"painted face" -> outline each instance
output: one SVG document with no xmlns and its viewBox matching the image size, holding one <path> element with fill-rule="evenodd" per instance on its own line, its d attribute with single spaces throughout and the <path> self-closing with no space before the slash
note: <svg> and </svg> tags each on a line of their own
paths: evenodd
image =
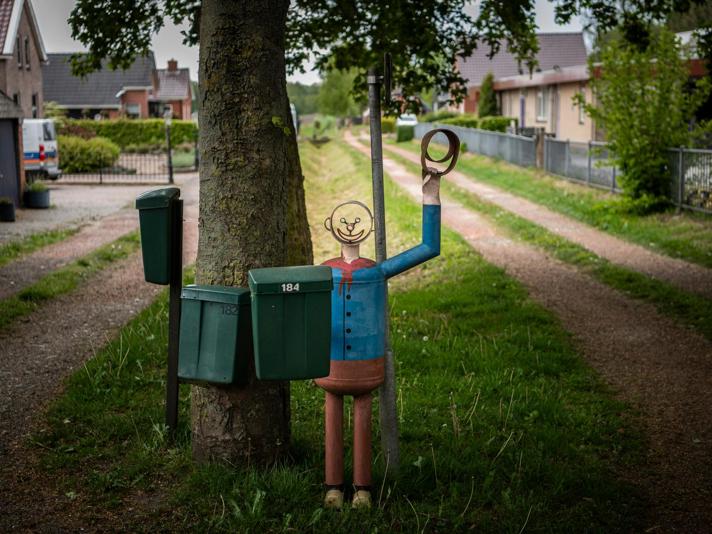
<svg viewBox="0 0 712 534">
<path fill-rule="evenodd" d="M 329 217 L 324 222 L 326 229 L 330 231 L 336 240 L 345 244 L 355 244 L 363 242 L 370 234 L 373 229 L 373 217 L 370 211 L 363 203 L 356 201 L 350 201 L 337 206 Z"/>
</svg>

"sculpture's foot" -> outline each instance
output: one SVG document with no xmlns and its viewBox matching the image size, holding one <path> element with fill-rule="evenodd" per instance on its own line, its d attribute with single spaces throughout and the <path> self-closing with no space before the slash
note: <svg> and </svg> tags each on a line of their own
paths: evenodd
<svg viewBox="0 0 712 534">
<path fill-rule="evenodd" d="M 324 508 L 336 509 L 340 510 L 343 505 L 343 491 L 339 489 L 329 489 L 326 494 L 324 500 Z"/>
<path fill-rule="evenodd" d="M 357 490 L 354 494 L 352 502 L 352 508 L 371 508 L 371 495 L 370 491 L 364 490 Z"/>
</svg>

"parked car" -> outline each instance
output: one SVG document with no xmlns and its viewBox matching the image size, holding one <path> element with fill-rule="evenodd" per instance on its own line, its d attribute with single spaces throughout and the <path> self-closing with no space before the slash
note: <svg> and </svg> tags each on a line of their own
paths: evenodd
<svg viewBox="0 0 712 534">
<path fill-rule="evenodd" d="M 413 114 L 403 114 L 398 117 L 396 121 L 396 127 L 403 126 L 414 126 L 418 124 L 417 116 Z"/>
<path fill-rule="evenodd" d="M 52 119 L 24 119 L 22 127 L 24 151 L 24 164 L 26 173 L 30 179 L 35 178 L 46 178 L 55 180 L 61 176 L 61 172 L 59 168 L 59 156 L 57 138 L 54 123 Z"/>
</svg>

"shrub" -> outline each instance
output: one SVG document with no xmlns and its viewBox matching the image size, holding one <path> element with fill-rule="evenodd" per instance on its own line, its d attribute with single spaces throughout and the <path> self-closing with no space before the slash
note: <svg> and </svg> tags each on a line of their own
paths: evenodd
<svg viewBox="0 0 712 534">
<path fill-rule="evenodd" d="M 447 124 L 455 126 L 465 127 L 472 128 L 478 128 L 479 124 L 479 119 L 473 114 L 460 114 L 456 116 L 439 121 L 443 124 Z"/>
<path fill-rule="evenodd" d="M 382 117 L 382 133 L 395 133 L 395 125 L 396 119 L 393 117 Z"/>
<path fill-rule="evenodd" d="M 397 131 L 396 138 L 396 142 L 403 142 L 411 140 L 414 138 L 415 127 L 411 125 L 401 125 L 403 126 L 398 126 Z"/>
<path fill-rule="evenodd" d="M 5 196 L 0 196 L 0 205 L 14 205 L 14 201 L 9 197 Z"/>
<path fill-rule="evenodd" d="M 30 183 L 28 183 L 26 189 L 24 189 L 28 192 L 43 192 L 47 190 L 47 186 L 43 183 L 38 181 L 34 181 Z"/>
<path fill-rule="evenodd" d="M 65 120 L 59 128 L 59 134 L 83 137 L 84 138 L 103 137 L 113 142 L 121 148 L 131 145 L 137 146 L 146 145 L 165 145 L 165 124 L 163 119 L 125 119 L 96 121 L 87 119 Z M 197 126 L 193 121 L 173 120 L 171 127 L 171 138 L 172 144 L 178 144 L 186 142 L 193 142 L 197 133 Z"/>
<path fill-rule="evenodd" d="M 493 116 L 488 116 L 480 119 L 479 128 L 483 130 L 499 132 L 505 133 L 507 128 L 512 122 L 513 120 L 516 125 L 517 119 L 509 117 Z"/>
<path fill-rule="evenodd" d="M 436 111 L 434 112 L 426 113 L 420 118 L 420 122 L 440 122 L 446 119 L 458 116 L 458 112 L 448 111 Z"/>
<path fill-rule="evenodd" d="M 646 49 L 632 45 L 619 38 L 607 42 L 600 52 L 600 76 L 592 77 L 591 82 L 596 102 L 586 101 L 583 94 L 576 95 L 576 103 L 582 106 L 605 131 L 614 162 L 623 172 L 619 180 L 625 195 L 636 202 L 630 204 L 631 211 L 659 210 L 670 191 L 669 148 L 686 144 L 690 138 L 688 125 L 695 112 L 706 100 L 710 91 L 710 83 L 706 77 L 692 84 L 689 80 L 689 52 L 672 32 L 660 27 L 652 37 Z M 591 59 L 589 70 L 596 68 Z"/>
<path fill-rule="evenodd" d="M 95 171 L 107 167 L 111 167 L 117 162 L 120 152 L 119 146 L 108 139 L 97 137 L 88 140 L 73 136 L 59 136 L 58 141 L 60 156 L 60 165 L 63 171 L 68 174 L 74 173 Z"/>
<path fill-rule="evenodd" d="M 497 98 L 494 89 L 494 77 L 492 72 L 488 72 L 483 81 L 480 90 L 480 95 L 478 109 L 479 117 L 490 117 L 498 114 Z"/>
</svg>

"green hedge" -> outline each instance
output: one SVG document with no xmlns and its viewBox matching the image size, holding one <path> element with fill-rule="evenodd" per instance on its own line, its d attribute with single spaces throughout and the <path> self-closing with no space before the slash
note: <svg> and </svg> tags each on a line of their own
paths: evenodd
<svg viewBox="0 0 712 534">
<path fill-rule="evenodd" d="M 396 128 L 395 129 L 395 125 L 396 119 L 393 117 L 382 117 L 382 133 L 394 133 Z"/>
<path fill-rule="evenodd" d="M 493 131 L 500 132 L 504 133 L 513 120 L 516 126 L 517 119 L 509 117 L 497 116 L 490 116 L 481 118 L 479 128 L 483 130 Z"/>
<path fill-rule="evenodd" d="M 403 142 L 408 141 L 414 138 L 415 127 L 411 125 L 402 125 L 397 127 L 396 142 Z"/>
<path fill-rule="evenodd" d="M 445 119 L 456 117 L 459 113 L 452 111 L 437 111 L 424 114 L 419 120 L 419 122 L 441 122 Z"/>
<path fill-rule="evenodd" d="M 454 117 L 444 119 L 439 121 L 443 124 L 449 124 L 455 126 L 474 128 L 479 128 L 480 119 L 476 115 L 472 114 L 460 114 Z"/>
<path fill-rule="evenodd" d="M 113 166 L 119 158 L 120 150 L 118 145 L 103 137 L 96 137 L 88 140 L 75 136 L 58 136 L 58 146 L 60 158 L 60 168 L 66 174 L 95 171 L 104 168 Z"/>
<path fill-rule="evenodd" d="M 94 137 L 103 137 L 124 148 L 130 145 L 165 145 L 165 124 L 163 119 L 125 119 L 96 121 L 88 119 L 68 119 L 63 121 L 59 128 L 59 135 L 71 135 L 85 138 Z M 173 145 L 188 142 L 193 142 L 197 133 L 197 126 L 193 121 L 173 120 L 171 127 L 171 140 Z"/>
</svg>

